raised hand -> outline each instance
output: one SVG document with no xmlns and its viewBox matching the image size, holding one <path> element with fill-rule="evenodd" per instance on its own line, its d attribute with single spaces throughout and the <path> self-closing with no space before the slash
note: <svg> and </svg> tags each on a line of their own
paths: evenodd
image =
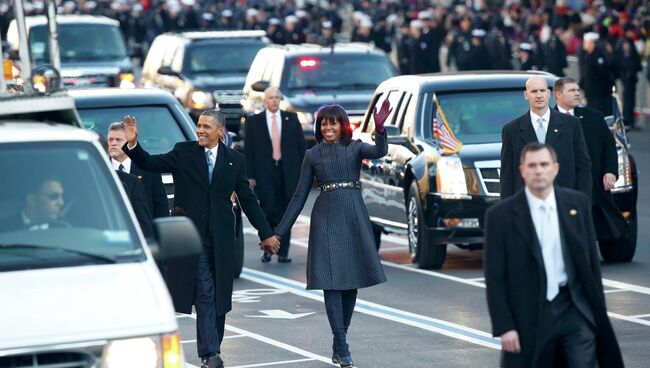
<svg viewBox="0 0 650 368">
<path fill-rule="evenodd" d="M 384 124 L 386 120 L 393 110 L 390 106 L 390 102 L 386 98 L 383 102 L 379 111 L 377 111 L 377 106 L 373 110 L 373 115 L 375 123 L 375 128 L 379 133 L 383 133 L 384 129 Z"/>
<path fill-rule="evenodd" d="M 123 119 L 125 126 L 125 133 L 127 142 L 129 147 L 133 147 L 137 141 L 138 135 L 137 125 L 136 118 L 132 116 L 126 115 Z"/>
</svg>

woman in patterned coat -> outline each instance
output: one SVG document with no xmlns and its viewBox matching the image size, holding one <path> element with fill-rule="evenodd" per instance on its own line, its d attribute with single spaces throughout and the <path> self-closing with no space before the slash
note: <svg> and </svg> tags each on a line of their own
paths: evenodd
<svg viewBox="0 0 650 368">
<path fill-rule="evenodd" d="M 307 262 L 307 289 L 323 289 L 328 319 L 334 336 L 332 361 L 342 367 L 352 367 L 352 361 L 346 340 L 346 336 L 356 301 L 357 289 L 371 286 L 387 281 L 377 251 L 371 223 L 361 195 L 359 179 L 362 159 L 378 159 L 387 153 L 387 144 L 383 125 L 392 110 L 386 99 L 379 112 L 373 111 L 376 128 L 376 144 L 372 145 L 353 140 L 348 116 L 340 105 L 326 105 L 317 112 L 315 127 L 315 137 L 318 144 L 306 152 L 302 165 L 300 180 L 283 218 L 276 228 L 276 235 L 280 238 L 288 233 L 302 209 L 309 194 L 314 175 L 321 191 L 312 209 Z"/>
</svg>

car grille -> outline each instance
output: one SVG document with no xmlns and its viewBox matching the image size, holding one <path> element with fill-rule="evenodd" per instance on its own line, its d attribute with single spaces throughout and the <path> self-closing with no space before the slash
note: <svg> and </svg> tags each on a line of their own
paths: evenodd
<svg viewBox="0 0 650 368">
<path fill-rule="evenodd" d="M 80 352 L 53 352 L 51 353 L 31 353 L 4 357 L 0 357 L 0 367 L 7 368 L 88 368 L 96 366 L 95 358 L 88 354 Z"/>
<path fill-rule="evenodd" d="M 476 162 L 475 165 L 477 168 L 478 175 L 484 192 L 485 193 L 490 196 L 500 196 L 500 165 L 499 161 L 489 161 L 487 162 Z"/>
<path fill-rule="evenodd" d="M 213 92 L 214 100 L 220 105 L 236 105 L 241 109 L 241 100 L 243 96 L 243 90 L 218 90 Z"/>
</svg>

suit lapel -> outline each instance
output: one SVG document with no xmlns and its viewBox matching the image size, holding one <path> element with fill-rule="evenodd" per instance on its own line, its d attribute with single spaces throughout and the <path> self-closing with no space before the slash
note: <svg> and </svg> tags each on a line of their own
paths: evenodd
<svg viewBox="0 0 650 368">
<path fill-rule="evenodd" d="M 218 151 L 216 160 L 215 165 L 212 176 L 212 184 L 210 185 L 215 185 L 223 180 L 226 175 L 224 169 L 226 161 L 230 162 L 230 158 L 225 156 L 228 156 L 227 150 L 225 148 L 224 144 L 220 143 L 218 147 Z"/>
<path fill-rule="evenodd" d="M 551 146 L 555 146 L 554 145 L 562 131 L 563 124 L 563 120 L 561 115 L 562 113 L 554 111 L 551 108 L 550 115 L 550 120 L 548 126 L 545 143 Z"/>
<path fill-rule="evenodd" d="M 543 273 L 544 271 L 543 260 L 540 246 L 533 223 L 525 193 L 522 189 L 516 196 L 516 202 L 513 208 L 515 214 L 514 218 L 515 226 L 524 240 L 525 245 L 530 251 Z"/>
<path fill-rule="evenodd" d="M 283 111 L 279 110 L 281 119 L 281 151 L 283 152 L 286 150 L 282 147 L 284 147 L 285 143 L 288 140 L 287 136 L 289 133 L 289 116 Z"/>
<path fill-rule="evenodd" d="M 267 118 L 266 114 L 266 110 L 259 114 L 261 115 L 260 121 L 261 125 L 259 128 L 263 131 L 263 136 L 266 137 L 266 142 L 272 145 L 271 136 L 269 132 L 268 125 L 272 122 L 267 122 L 266 118 Z"/>
<path fill-rule="evenodd" d="M 203 181 L 207 184 L 209 184 L 208 177 L 208 169 L 206 155 L 204 148 L 195 143 L 194 148 L 193 146 L 191 157 L 192 165 L 194 165 L 196 169 Z"/>
<path fill-rule="evenodd" d="M 536 142 L 538 141 L 530 119 L 530 115 L 529 112 L 519 118 L 519 129 L 521 138 L 523 139 L 525 143 Z"/>
<path fill-rule="evenodd" d="M 564 241 L 564 245 L 566 248 L 566 253 L 571 255 L 573 260 L 579 260 L 579 249 L 575 247 L 582 243 L 576 234 L 575 229 L 581 228 L 580 227 L 579 219 L 586 214 L 579 214 L 577 206 L 569 198 L 565 197 L 564 193 L 555 186 L 555 193 L 559 223 L 565 238 Z M 577 267 L 580 265 L 574 265 Z"/>
</svg>

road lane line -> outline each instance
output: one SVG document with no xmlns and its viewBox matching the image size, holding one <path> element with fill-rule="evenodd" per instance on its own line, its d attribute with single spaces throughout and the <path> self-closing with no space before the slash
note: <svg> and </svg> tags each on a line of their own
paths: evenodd
<svg viewBox="0 0 650 368">
<path fill-rule="evenodd" d="M 631 316 L 629 317 L 638 318 L 646 318 L 650 317 L 650 314 L 640 314 L 642 315 L 637 315 Z"/>
<path fill-rule="evenodd" d="M 500 350 L 500 340 L 492 337 L 489 333 L 443 320 L 433 318 L 389 307 L 357 298 L 355 311 L 410 326 L 433 332 L 489 348 Z M 305 290 L 306 285 L 300 282 L 260 271 L 244 268 L 240 277 L 247 280 L 283 290 L 310 299 L 323 302 L 322 290 Z"/>
<path fill-rule="evenodd" d="M 607 289 L 609 290 L 604 290 L 604 293 L 608 293 L 606 294 L 613 293 L 626 292 L 630 292 L 630 290 L 624 289 Z"/>
<path fill-rule="evenodd" d="M 326 357 L 315 354 L 292 345 L 287 344 L 274 339 L 263 336 L 225 323 L 225 330 L 254 339 L 261 342 L 286 350 L 313 360 L 317 360 L 334 366 L 339 366 L 332 364 L 331 358 Z M 196 319 L 196 314 L 186 315 L 193 319 Z M 246 270 L 245 267 L 242 276 Z"/>
<path fill-rule="evenodd" d="M 637 318 L 634 316 L 627 316 L 607 311 L 609 312 L 607 312 L 609 316 L 614 318 L 626 321 L 643 325 L 648 326 L 650 326 L 650 321 L 645 320 L 643 319 Z"/>
<path fill-rule="evenodd" d="M 182 339 L 181 344 L 193 343 L 195 343 L 198 341 L 195 339 L 191 339 L 193 340 L 183 340 Z"/>
<path fill-rule="evenodd" d="M 314 361 L 314 359 L 308 358 L 303 358 L 305 359 L 288 360 L 284 361 L 280 361 L 265 363 L 252 364 L 248 365 L 244 365 L 229 367 L 230 368 L 246 368 L 263 367 L 277 365 L 288 364 L 297 363 L 301 362 Z"/>
</svg>

